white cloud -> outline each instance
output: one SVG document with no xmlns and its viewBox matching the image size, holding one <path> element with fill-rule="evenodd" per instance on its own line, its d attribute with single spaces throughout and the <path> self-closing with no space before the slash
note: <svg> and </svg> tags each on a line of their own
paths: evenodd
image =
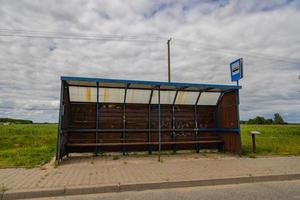
<svg viewBox="0 0 300 200">
<path fill-rule="evenodd" d="M 70 33 L 124 35 L 135 36 L 147 40 L 157 35 L 166 39 L 149 42 L 68 40 L 8 37 L 0 36 L 0 117 L 12 117 L 32 119 L 36 121 L 57 121 L 57 107 L 59 92 L 59 79 L 61 75 L 150 80 L 166 80 L 167 75 L 166 66 L 167 62 L 166 41 L 169 37 L 173 37 L 171 48 L 172 77 L 173 81 L 220 83 L 230 84 L 229 77 L 228 62 L 243 56 L 245 64 L 245 77 L 241 82 L 243 88 L 241 92 L 241 117 L 245 119 L 259 115 L 270 117 L 275 111 L 283 114 L 286 120 L 293 122 L 300 121 L 299 109 L 300 101 L 300 80 L 297 79 L 300 72 L 300 33 L 300 6 L 298 2 L 280 1 L 196 1 L 83 1 L 70 1 L 66 2 L 48 1 L 10 1 L 2 0 L 0 10 L 0 29 L 17 29 L 50 32 L 63 32 Z M 291 62 L 281 62 L 287 58 L 291 58 Z"/>
</svg>

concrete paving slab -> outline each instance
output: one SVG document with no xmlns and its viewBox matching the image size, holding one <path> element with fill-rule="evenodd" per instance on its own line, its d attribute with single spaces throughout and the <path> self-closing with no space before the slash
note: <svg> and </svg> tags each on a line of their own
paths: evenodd
<svg viewBox="0 0 300 200">
<path fill-rule="evenodd" d="M 72 157 L 66 160 L 58 167 L 51 166 L 29 169 L 16 168 L 6 169 L 0 169 L 0 185 L 9 190 L 4 193 L 3 198 L 8 199 L 12 197 L 23 198 L 25 193 L 30 194 L 34 197 L 39 193 L 54 195 L 61 195 L 63 190 L 63 195 L 95 193 L 118 191 L 143 190 L 148 188 L 152 189 L 166 187 L 185 187 L 205 185 L 224 184 L 261 181 L 300 179 L 300 157 L 295 156 L 287 157 L 275 157 L 247 158 L 222 154 L 202 155 L 189 155 L 167 156 L 163 157 L 163 162 L 158 162 L 155 156 L 145 157 L 121 157 L 117 160 L 113 160 L 112 157 Z"/>
</svg>

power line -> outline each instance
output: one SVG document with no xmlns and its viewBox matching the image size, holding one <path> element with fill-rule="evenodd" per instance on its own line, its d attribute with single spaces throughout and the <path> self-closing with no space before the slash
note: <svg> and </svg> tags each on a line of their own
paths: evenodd
<svg viewBox="0 0 300 200">
<path fill-rule="evenodd" d="M 43 31 L 29 30 L 11 29 L 6 29 L 0 28 L 0 32 L 17 33 L 21 33 L 46 34 L 59 35 L 78 36 L 88 36 L 95 37 L 99 36 L 104 37 L 120 37 L 133 38 L 137 38 L 142 36 L 134 35 L 128 35 L 112 34 L 91 33 L 88 34 L 84 33 L 66 32 L 48 31 Z M 166 38 L 159 35 L 153 34 L 147 34 L 144 36 L 155 38 L 159 38 L 165 40 Z"/>
<path fill-rule="evenodd" d="M 50 32 L 34 31 L 16 30 L 0 29 L 0 36 L 7 37 L 18 37 L 29 38 L 50 39 L 64 39 L 75 40 L 79 40 L 106 41 L 135 41 L 150 42 L 163 41 L 164 39 L 163 37 L 155 36 L 149 36 L 147 35 L 143 37 L 139 36 L 133 36 L 115 35 L 109 34 L 111 35 L 99 34 L 85 34 L 77 33 L 55 32 Z"/>
<path fill-rule="evenodd" d="M 207 44 L 202 43 L 198 41 L 197 42 L 180 39 L 176 39 L 179 40 L 175 44 L 186 47 L 187 43 L 192 44 L 199 43 L 201 46 L 201 48 L 194 48 L 190 50 L 199 51 L 203 51 L 203 49 L 204 49 L 215 52 L 222 52 L 228 54 L 228 53 L 232 54 L 233 53 L 237 55 L 242 55 L 246 56 L 259 58 L 269 60 L 271 60 L 295 64 L 299 65 L 300 64 L 300 60 L 298 60 L 291 58 L 280 56 L 276 56 L 268 54 L 252 52 L 246 52 L 242 50 L 234 49 L 230 48 L 226 48 L 215 45 Z"/>
<path fill-rule="evenodd" d="M 26 38 L 49 39 L 74 40 L 99 41 L 114 41 L 137 42 L 158 42 L 165 41 L 166 37 L 151 34 L 142 36 L 132 35 L 128 35 L 106 34 L 102 34 L 92 33 L 88 34 L 65 32 L 43 31 L 14 29 L 14 30 L 0 28 L 0 36 L 5 37 L 19 37 Z M 201 48 L 190 48 L 191 50 L 198 51 L 202 51 L 205 49 L 211 51 L 220 53 L 221 52 L 228 54 L 229 53 L 233 53 L 237 55 L 242 55 L 264 59 L 277 61 L 295 64 L 300 64 L 300 61 L 295 59 L 281 56 L 254 52 L 246 52 L 243 50 L 238 49 L 234 49 L 231 47 L 226 47 L 226 48 L 211 44 L 204 43 L 200 41 L 190 41 L 185 39 L 177 38 L 172 38 L 175 40 L 175 44 L 181 45 L 187 48 L 187 44 L 199 44 Z"/>
</svg>

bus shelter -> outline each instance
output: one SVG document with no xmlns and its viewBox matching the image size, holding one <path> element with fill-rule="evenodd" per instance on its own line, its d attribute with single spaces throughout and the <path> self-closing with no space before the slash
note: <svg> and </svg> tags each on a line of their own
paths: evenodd
<svg viewBox="0 0 300 200">
<path fill-rule="evenodd" d="M 163 150 L 169 150 L 174 151 L 192 149 L 198 152 L 202 149 L 216 149 L 220 151 L 240 153 L 241 149 L 241 144 L 239 114 L 239 92 L 240 86 L 230 85 L 222 85 L 194 83 L 162 82 L 95 78 L 73 77 L 62 76 L 61 81 L 61 88 L 57 145 L 56 160 L 60 160 L 74 152 L 92 152 L 96 154 L 103 152 L 121 152 L 125 154 L 134 151 L 147 151 L 150 155 L 154 150 L 159 153 Z"/>
</svg>

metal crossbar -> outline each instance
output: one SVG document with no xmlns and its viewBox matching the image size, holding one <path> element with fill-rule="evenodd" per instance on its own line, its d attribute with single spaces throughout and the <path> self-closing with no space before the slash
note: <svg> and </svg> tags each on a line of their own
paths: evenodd
<svg viewBox="0 0 300 200">
<path fill-rule="evenodd" d="M 160 128 L 161 132 L 166 132 L 171 131 L 182 132 L 186 131 L 187 132 L 193 131 L 210 132 L 237 132 L 240 130 L 237 128 L 200 128 L 184 129 L 180 128 L 182 129 L 161 129 Z M 121 132 L 125 129 L 90 129 L 91 128 L 85 129 L 80 129 L 74 128 L 76 129 L 68 129 L 65 131 L 74 132 L 96 132 L 94 131 L 103 132 Z M 126 129 L 125 128 L 126 132 L 145 132 L 149 131 L 153 132 L 157 132 L 159 129 Z"/>
</svg>

